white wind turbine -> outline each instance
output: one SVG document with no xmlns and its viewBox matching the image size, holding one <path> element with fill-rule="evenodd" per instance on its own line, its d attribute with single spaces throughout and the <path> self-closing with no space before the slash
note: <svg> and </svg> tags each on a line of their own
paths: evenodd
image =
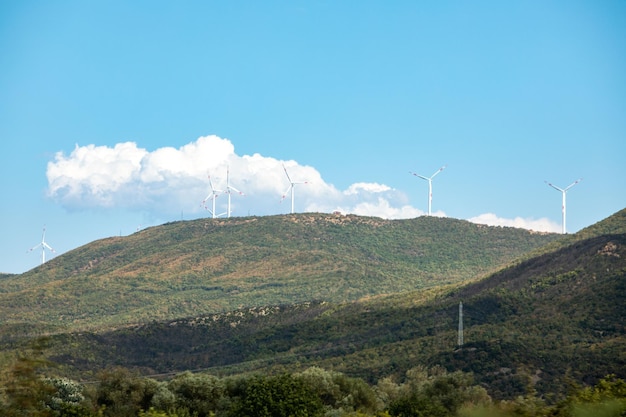
<svg viewBox="0 0 626 417">
<path fill-rule="evenodd" d="M 566 234 L 566 192 L 581 181 L 582 181 L 582 177 L 568 186 L 562 189 L 546 181 L 545 182 L 551 187 L 561 192 L 562 194 L 562 234 Z"/>
<path fill-rule="evenodd" d="M 231 186 L 229 180 L 229 169 L 227 166 L 227 179 L 226 192 L 228 196 L 227 217 L 230 218 L 231 216 L 231 194 L 233 190 L 241 195 L 244 195 L 244 193 Z"/>
<path fill-rule="evenodd" d="M 432 175 L 430 177 L 426 177 L 421 175 L 419 175 L 413 172 L 409 172 L 412 174 L 427 181 L 428 181 L 429 188 L 428 201 L 428 215 L 431 216 L 432 198 L 432 179 L 447 167 L 447 165 L 445 165 L 440 168 Z"/>
<path fill-rule="evenodd" d="M 210 175 L 208 177 L 211 190 L 210 194 L 202 201 L 201 205 L 208 211 L 212 214 L 212 218 L 216 218 L 226 213 L 216 214 L 216 203 L 215 201 L 219 194 L 225 192 L 217 189 L 213 186 Z M 212 207 L 210 210 L 206 205 L 207 200 L 212 199 Z"/>
<path fill-rule="evenodd" d="M 283 163 L 283 168 L 290 184 L 288 188 L 283 194 L 281 199 L 281 203 L 286 197 L 286 195 L 289 191 L 291 194 L 291 212 L 293 215 L 294 211 L 294 193 L 295 185 L 298 184 L 305 184 L 309 183 L 307 181 L 301 182 L 296 182 L 292 181 Z"/>
<path fill-rule="evenodd" d="M 43 231 L 42 238 L 41 242 L 28 250 L 27 253 L 28 253 L 39 247 L 41 247 L 42 251 L 42 259 L 41 263 L 44 264 L 45 262 L 45 250 L 47 249 L 54 253 L 56 252 L 54 249 L 45 242 L 45 232 L 46 230 L 44 225 Z"/>
</svg>

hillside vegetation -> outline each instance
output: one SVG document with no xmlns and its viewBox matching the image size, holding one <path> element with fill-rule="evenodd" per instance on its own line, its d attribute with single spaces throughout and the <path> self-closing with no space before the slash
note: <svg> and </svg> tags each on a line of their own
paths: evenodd
<svg viewBox="0 0 626 417">
<path fill-rule="evenodd" d="M 149 283 L 171 295 L 166 284 L 185 272 L 169 264 L 193 256 L 185 250 L 202 242 L 203 260 L 220 256 L 221 266 L 207 271 L 187 269 L 211 282 L 238 286 L 238 290 L 229 292 L 220 311 L 208 297 L 187 315 L 169 311 L 170 317 L 148 321 L 115 319 L 116 328 L 102 325 L 120 313 L 114 311 L 100 320 L 75 320 L 75 327 L 53 317 L 28 316 L 31 322 L 17 320 L 14 312 L 6 312 L 14 321 L 4 321 L 0 341 L 3 354 L 26 348 L 31 337 L 42 332 L 41 324 L 69 326 L 64 332 L 60 327 L 47 339 L 46 357 L 59 365 L 59 373 L 89 382 L 101 370 L 120 365 L 144 375 L 167 379 L 186 370 L 227 377 L 305 372 L 313 366 L 373 384 L 408 382 L 416 369 L 444 369 L 448 372 L 464 371 L 495 400 L 537 395 L 550 404 L 559 402 L 576 386 L 601 383 L 601 378 L 611 374 L 626 379 L 626 209 L 608 218 L 576 234 L 557 238 L 511 229 L 483 227 L 449 219 L 422 218 L 406 221 L 385 221 L 367 218 L 308 215 L 174 223 L 133 235 L 134 246 L 119 238 L 96 242 L 67 255 L 64 262 L 33 270 L 31 287 L 39 290 L 57 282 L 53 277 L 65 264 L 72 272 L 67 279 L 93 273 L 92 282 L 102 281 L 139 294 Z M 142 266 L 156 275 L 135 288 L 130 277 L 116 280 L 104 271 L 138 271 Z M 250 269 L 237 278 L 237 265 L 271 265 L 273 280 L 250 281 Z M 3 282 L 3 296 L 31 291 L 21 275 Z M 67 266 L 66 260 L 89 259 L 91 250 L 106 255 L 84 272 Z M 259 225 L 258 221 L 278 232 L 261 237 L 257 233 L 244 239 L 245 232 L 235 230 L 243 224 Z M 157 268 L 144 260 L 154 244 L 164 249 L 151 254 L 155 263 L 159 253 L 169 254 L 171 261 Z M 279 254 L 242 262 L 232 253 L 251 253 L 272 248 Z M 548 241 L 513 256 L 511 236 L 531 247 L 536 237 Z M 135 311 L 158 310 L 172 301 L 155 297 Z M 464 304 L 464 345 L 457 346 L 459 302 Z M 354 285 L 354 297 L 321 297 L 317 285 L 329 294 L 341 294 L 341 286 Z M 350 280 L 338 273 L 329 284 L 322 279 L 322 271 L 342 271 Z M 263 283 L 280 282 L 280 292 L 267 291 Z M 505 265 L 500 267 L 477 257 L 495 257 Z M 104 297 L 110 289 L 104 286 L 93 289 Z M 227 239 L 235 250 L 226 249 L 219 239 Z M 211 230 L 210 240 L 197 230 Z M 105 252 L 109 245 L 118 245 L 115 251 Z M 100 324 L 89 331 L 84 324 Z M 432 264 L 421 256 L 440 260 Z M 241 307 L 226 309 L 230 302 Z M 82 290 L 74 281 L 73 291 Z M 280 264 L 285 257 L 293 262 Z M 346 267 L 352 259 L 353 271 Z M 108 308 L 104 299 L 99 305 Z"/>
<path fill-rule="evenodd" d="M 67 370 L 84 376 L 95 370 L 116 364 L 135 369 L 146 375 L 180 372 L 189 368 L 224 375 L 262 371 L 266 373 L 288 369 L 296 371 L 314 365 L 373 382 L 391 376 L 401 381 L 407 371 L 417 366 L 442 366 L 451 372 L 460 370 L 473 373 L 477 382 L 486 387 L 493 399 L 513 398 L 535 389 L 540 393 L 564 396 L 572 383 L 594 383 L 607 374 L 626 377 L 626 265 L 626 232 L 572 240 L 571 244 L 503 269 L 481 280 L 370 298 L 346 303 L 313 302 L 245 308 L 228 312 L 193 316 L 129 327 L 111 332 L 56 335 L 52 340 L 53 359 L 68 366 Z M 464 304 L 465 344 L 457 347 L 458 304 Z M 609 224 L 624 216 L 620 214 L 607 220 Z"/>
<path fill-rule="evenodd" d="M 202 369 L 228 374 L 285 367 L 318 366 L 343 372 L 373 382 L 384 376 L 394 375 L 401 379 L 407 370 L 419 365 L 432 366 L 443 365 L 450 371 L 461 370 L 474 373 L 496 398 L 509 398 L 524 394 L 531 384 L 542 393 L 567 389 L 566 379 L 590 383 L 612 372 L 626 378 L 626 329 L 623 319 L 626 315 L 626 234 L 587 239 L 579 245 L 523 263 L 478 283 L 384 297 L 339 305 L 320 302 L 246 309 L 221 314 L 207 315 L 139 326 L 104 334 L 57 336 L 58 350 L 55 360 L 86 371 L 116 364 L 138 369 L 147 374 L 179 372 L 185 369 Z M 458 303 L 464 304 L 465 344 L 460 350 L 457 346 Z"/>
<path fill-rule="evenodd" d="M 5 326 L 21 327 L 25 333 L 66 329 L 95 328 L 229 311 L 244 307 L 287 304 L 316 300 L 343 302 L 370 296 L 395 293 L 472 280 L 498 269 L 530 251 L 557 239 L 559 235 L 534 233 L 520 229 L 482 226 L 459 220 L 424 217 L 407 220 L 384 220 L 377 218 L 320 214 L 296 214 L 298 215 L 182 221 L 146 229 L 127 237 L 114 237 L 94 242 L 50 260 L 45 264 L 21 275 L 9 276 L 0 281 L 0 312 Z"/>
</svg>

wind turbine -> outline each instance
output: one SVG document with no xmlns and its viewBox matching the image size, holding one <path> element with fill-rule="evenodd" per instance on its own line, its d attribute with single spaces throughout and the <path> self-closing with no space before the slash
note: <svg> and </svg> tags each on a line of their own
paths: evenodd
<svg viewBox="0 0 626 417">
<path fill-rule="evenodd" d="M 307 181 L 301 182 L 296 182 L 292 181 L 283 163 L 283 168 L 290 184 L 288 188 L 283 194 L 281 199 L 281 203 L 286 197 L 286 195 L 289 191 L 291 194 L 291 212 L 293 215 L 294 211 L 294 193 L 295 185 L 298 184 L 305 184 L 309 183 Z"/>
<path fill-rule="evenodd" d="M 228 195 L 227 217 L 230 218 L 231 216 L 231 194 L 233 190 L 241 195 L 244 195 L 244 193 L 231 186 L 229 180 L 229 169 L 227 166 L 227 179 L 226 192 Z"/>
<path fill-rule="evenodd" d="M 447 165 L 445 165 L 440 168 L 433 174 L 429 177 L 424 177 L 426 176 L 419 175 L 413 172 L 409 172 L 412 174 L 427 181 L 428 181 L 429 188 L 428 207 L 428 215 L 431 216 L 432 198 L 432 179 L 447 167 Z"/>
<path fill-rule="evenodd" d="M 44 264 L 45 262 L 45 250 L 47 249 L 54 253 L 57 252 L 45 242 L 45 232 L 46 230 L 44 225 L 43 231 L 42 238 L 41 242 L 28 250 L 27 253 L 28 253 L 39 247 L 41 247 L 42 251 L 42 262 L 40 263 Z"/>
<path fill-rule="evenodd" d="M 224 191 L 216 189 L 214 187 L 212 183 L 210 175 L 208 177 L 211 190 L 210 194 L 202 201 L 201 205 L 208 211 L 212 214 L 212 218 L 216 218 L 224 214 L 226 213 L 216 214 L 216 212 L 215 201 L 219 194 L 224 192 Z M 212 209 L 209 209 L 206 205 L 206 201 L 210 198 L 212 201 Z"/>
<path fill-rule="evenodd" d="M 581 181 L 582 181 L 582 177 L 563 189 L 560 188 L 546 181 L 545 182 L 551 187 L 561 192 L 562 194 L 562 234 L 566 234 L 566 192 Z"/>
</svg>

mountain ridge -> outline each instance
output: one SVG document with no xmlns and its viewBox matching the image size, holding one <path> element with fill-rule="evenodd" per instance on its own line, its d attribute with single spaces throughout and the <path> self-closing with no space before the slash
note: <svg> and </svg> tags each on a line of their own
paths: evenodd
<svg viewBox="0 0 626 417">
<path fill-rule="evenodd" d="M 126 237 L 113 237 L 95 241 L 53 259 L 26 273 L 0 281 L 0 300 L 5 307 L 5 321 L 12 323 L 45 323 L 49 325 L 88 328 L 179 317 L 202 311 L 209 313 L 228 311 L 241 307 L 303 302 L 315 299 L 337 302 L 469 280 L 496 270 L 529 251 L 557 239 L 559 235 L 537 234 L 521 229 L 490 227 L 459 220 L 424 217 L 406 220 L 385 220 L 377 218 L 310 213 L 278 216 L 181 221 L 148 228 Z"/>
</svg>

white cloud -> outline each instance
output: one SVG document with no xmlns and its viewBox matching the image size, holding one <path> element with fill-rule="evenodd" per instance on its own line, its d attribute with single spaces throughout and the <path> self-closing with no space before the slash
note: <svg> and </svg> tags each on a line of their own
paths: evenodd
<svg viewBox="0 0 626 417">
<path fill-rule="evenodd" d="M 179 148 L 165 147 L 149 151 L 132 142 L 117 143 L 114 147 L 90 145 L 78 146 L 68 155 L 59 152 L 47 166 L 48 195 L 67 209 L 80 210 L 95 208 L 119 208 L 145 211 L 157 217 L 168 217 L 182 212 L 205 216 L 202 201 L 210 192 L 208 176 L 216 189 L 225 190 L 227 168 L 230 173 L 230 185 L 243 192 L 245 196 L 233 195 L 231 199 L 232 214 L 236 216 L 288 213 L 292 206 L 288 180 L 283 169 L 283 165 L 295 185 L 295 209 L 299 212 L 338 212 L 393 219 L 418 217 L 426 213 L 408 204 L 406 194 L 385 184 L 358 182 L 341 191 L 323 180 L 321 174 L 313 167 L 300 165 L 294 160 L 283 161 L 258 154 L 238 156 L 231 141 L 214 135 L 202 137 Z M 559 232 L 561 226 L 547 219 L 501 218 L 492 213 L 485 213 L 467 220 L 478 224 L 515 227 L 547 232 Z M 227 198 L 221 194 L 216 201 L 216 212 L 226 212 Z M 433 216 L 446 217 L 444 212 L 434 212 Z"/>
<path fill-rule="evenodd" d="M 48 164 L 47 173 L 50 194 L 58 198 L 67 206 L 80 205 L 87 207 L 96 206 L 110 207 L 116 205 L 116 197 L 124 193 L 124 187 L 133 181 L 141 167 L 141 162 L 147 153 L 145 150 L 137 148 L 136 144 L 129 142 L 116 144 L 113 148 L 91 145 L 81 147 L 77 146 L 67 159 L 61 152 L 55 155 L 56 162 Z"/>
<path fill-rule="evenodd" d="M 202 137 L 179 148 L 166 147 L 149 151 L 132 142 L 119 143 L 112 147 L 90 145 L 78 146 L 68 155 L 59 152 L 47 166 L 48 195 L 67 209 L 80 210 L 95 208 L 118 208 L 146 211 L 158 217 L 165 217 L 182 212 L 203 215 L 204 208 L 201 202 L 210 192 L 208 175 L 215 189 L 226 190 L 226 171 L 230 171 L 230 185 L 243 192 L 246 196 L 232 195 L 231 202 L 232 214 L 236 216 L 287 213 L 292 209 L 289 182 L 283 168 L 287 169 L 290 179 L 297 183 L 294 188 L 296 212 L 338 212 L 393 219 L 417 217 L 426 214 L 409 204 L 405 194 L 384 184 L 357 182 L 341 191 L 323 180 L 321 174 L 313 167 L 300 165 L 294 160 L 284 161 L 258 154 L 238 156 L 231 141 L 214 135 Z M 559 232 L 561 226 L 548 219 L 500 218 L 492 213 L 485 213 L 467 220 L 479 224 L 514 227 L 546 232 Z M 216 212 L 226 212 L 227 198 L 221 194 L 216 201 Z M 433 216 L 446 217 L 444 212 L 434 212 Z"/>
<path fill-rule="evenodd" d="M 486 213 L 468 219 L 468 221 L 475 223 L 493 226 L 501 226 L 521 228 L 542 232 L 548 232 L 559 233 L 561 230 L 561 226 L 546 218 L 535 219 L 531 218 L 530 219 L 526 218 L 517 217 L 513 219 L 500 218 L 496 215 L 492 213 Z"/>
<path fill-rule="evenodd" d="M 406 218 L 419 216 L 425 213 L 408 205 L 406 194 L 383 184 L 358 182 L 341 191 L 324 181 L 320 173 L 313 167 L 300 165 L 295 161 L 283 161 L 257 154 L 238 156 L 231 141 L 215 136 L 206 136 L 179 148 L 165 147 L 150 152 L 131 142 L 119 143 L 113 147 L 89 145 L 76 147 L 69 155 L 58 152 L 47 167 L 48 195 L 65 207 L 72 210 L 95 208 L 122 208 L 148 211 L 157 215 L 169 215 L 178 213 L 182 210 L 200 215 L 204 209 L 201 202 L 210 192 L 208 174 L 215 189 L 226 190 L 226 170 L 230 171 L 230 185 L 243 192 L 246 196 L 231 196 L 233 215 L 264 215 L 290 212 L 289 182 L 283 168 L 283 164 L 291 180 L 297 183 L 294 188 L 296 211 L 319 212 L 335 211 L 388 218 Z M 223 212 L 228 200 L 221 194 L 216 201 L 217 212 Z M 286 192 L 286 196 L 281 205 L 281 196 Z"/>
<path fill-rule="evenodd" d="M 389 200 L 379 196 L 376 202 L 362 202 L 357 204 L 351 211 L 353 214 L 373 216 L 391 219 L 414 218 L 424 214 L 425 213 L 409 205 L 404 205 L 400 207 L 392 207 Z"/>
<path fill-rule="evenodd" d="M 344 194 L 349 195 L 357 195 L 361 192 L 378 193 L 388 191 L 392 189 L 384 184 L 372 183 L 366 183 L 360 182 L 351 185 L 348 189 L 344 191 Z"/>
</svg>

